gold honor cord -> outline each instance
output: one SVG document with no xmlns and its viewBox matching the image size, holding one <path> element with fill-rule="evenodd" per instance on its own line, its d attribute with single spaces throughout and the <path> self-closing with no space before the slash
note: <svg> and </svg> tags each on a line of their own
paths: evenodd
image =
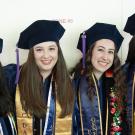
<svg viewBox="0 0 135 135">
<path fill-rule="evenodd" d="M 92 77 L 94 81 L 95 86 L 98 99 L 98 103 L 99 105 L 98 110 L 99 108 L 100 121 L 101 131 L 101 135 L 103 135 L 102 121 L 101 114 L 100 106 L 100 102 L 99 97 L 97 84 L 94 76 L 92 72 Z M 79 102 L 80 114 L 81 123 L 82 135 L 84 135 L 83 123 L 82 116 L 81 102 L 80 99 L 80 91 L 78 94 L 79 98 Z M 108 127 L 107 129 L 108 125 L 108 99 L 107 101 L 107 113 L 106 126 L 106 135 L 107 135 L 107 131 Z"/>
<path fill-rule="evenodd" d="M 42 132 L 42 117 L 40 120 L 40 135 L 44 134 Z"/>
<path fill-rule="evenodd" d="M 98 99 L 98 103 L 99 107 L 98 106 L 99 111 L 100 119 L 101 133 L 101 135 L 103 135 L 103 133 L 102 120 L 101 115 L 100 102 L 98 90 L 97 84 L 93 73 L 92 72 L 92 77 L 94 81 L 95 86 Z"/>
<path fill-rule="evenodd" d="M 134 135 L 135 131 L 135 124 L 134 111 L 134 99 L 135 85 L 135 72 L 134 75 L 133 80 L 132 93 L 132 135 Z"/>
<path fill-rule="evenodd" d="M 81 102 L 80 93 L 80 89 L 78 93 L 79 98 L 79 102 L 80 114 L 81 126 L 82 131 L 82 135 L 84 135 L 83 120 L 82 119 L 82 111 Z"/>
<path fill-rule="evenodd" d="M 106 130 L 105 134 L 107 135 L 108 131 L 108 98 L 107 100 L 107 107 L 106 120 Z"/>
</svg>

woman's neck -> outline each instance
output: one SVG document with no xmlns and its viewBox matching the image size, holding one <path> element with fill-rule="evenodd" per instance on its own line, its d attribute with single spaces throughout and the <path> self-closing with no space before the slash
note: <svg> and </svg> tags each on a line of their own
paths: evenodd
<svg viewBox="0 0 135 135">
<path fill-rule="evenodd" d="M 43 79 L 43 83 L 44 82 L 46 78 L 50 75 L 52 71 L 40 71 L 40 73 Z"/>
<path fill-rule="evenodd" d="M 93 71 L 94 74 L 97 80 L 99 80 L 101 77 L 103 73 L 97 71 Z"/>
</svg>

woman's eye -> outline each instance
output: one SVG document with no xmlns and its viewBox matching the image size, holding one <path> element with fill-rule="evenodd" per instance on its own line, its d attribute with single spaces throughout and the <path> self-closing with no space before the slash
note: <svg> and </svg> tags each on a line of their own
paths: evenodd
<svg viewBox="0 0 135 135">
<path fill-rule="evenodd" d="M 98 51 L 104 51 L 104 50 L 99 48 Z"/>
<path fill-rule="evenodd" d="M 49 48 L 49 50 L 55 50 L 55 48 Z"/>
<path fill-rule="evenodd" d="M 42 49 L 36 49 L 37 53 L 38 52 L 42 51 Z"/>
<path fill-rule="evenodd" d="M 114 54 L 114 52 L 113 51 L 109 51 L 109 54 Z"/>
</svg>

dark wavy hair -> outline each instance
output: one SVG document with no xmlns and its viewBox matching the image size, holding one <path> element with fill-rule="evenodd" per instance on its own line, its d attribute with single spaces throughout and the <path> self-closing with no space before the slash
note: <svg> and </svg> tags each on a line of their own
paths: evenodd
<svg viewBox="0 0 135 135">
<path fill-rule="evenodd" d="M 43 81 L 38 68 L 35 62 L 34 53 L 33 48 L 31 48 L 29 52 L 28 58 L 26 62 L 22 66 L 20 74 L 19 85 L 21 100 L 22 106 L 27 113 L 33 114 L 39 118 L 45 116 L 46 110 L 46 104 L 44 100 L 43 93 Z M 72 113 L 73 107 L 74 93 L 72 89 L 72 86 L 68 71 L 67 70 L 66 64 L 60 47 L 59 43 L 57 43 L 58 49 L 58 60 L 56 64 L 53 69 L 52 73 L 55 84 L 55 93 L 57 93 L 57 99 L 62 109 L 60 117 L 64 117 Z"/>
<path fill-rule="evenodd" d="M 113 75 L 114 83 L 115 83 L 114 85 L 117 89 L 117 93 L 116 93 L 118 98 L 120 102 L 119 103 L 122 103 L 123 99 L 123 96 L 125 96 L 127 92 L 126 86 L 125 83 L 125 76 L 122 70 L 120 60 L 118 56 L 116 50 L 114 53 L 114 59 L 113 64 L 110 69 L 113 71 Z M 82 67 L 82 59 L 80 62 L 77 66 L 77 68 L 76 72 L 80 72 L 81 75 L 85 75 L 88 81 L 90 88 L 89 86 L 88 93 L 89 99 L 92 100 L 94 95 L 96 94 L 95 91 L 95 87 L 94 82 L 92 78 L 93 67 L 91 61 L 92 55 L 92 51 L 95 45 L 95 43 L 92 45 L 91 45 L 89 50 L 87 51 L 86 56 L 86 67 L 84 70 Z M 104 77 L 106 76 L 104 75 L 103 75 Z M 120 105 L 122 104 L 118 104 Z"/>
<path fill-rule="evenodd" d="M 128 63 L 132 63 L 130 64 L 135 63 L 135 37 L 134 35 L 129 44 L 129 48 L 127 57 L 126 62 Z"/>
<path fill-rule="evenodd" d="M 11 97 L 9 91 L 7 87 L 5 78 L 4 77 L 3 69 L 1 63 L 0 64 L 0 116 L 4 116 L 13 111 L 13 106 Z"/>
</svg>

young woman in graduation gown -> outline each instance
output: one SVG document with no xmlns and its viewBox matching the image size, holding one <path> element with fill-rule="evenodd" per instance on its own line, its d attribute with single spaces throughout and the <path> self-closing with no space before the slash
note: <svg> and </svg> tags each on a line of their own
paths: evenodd
<svg viewBox="0 0 135 135">
<path fill-rule="evenodd" d="M 130 16 L 127 21 L 125 26 L 124 31 L 128 33 L 132 36 L 132 38 L 129 43 L 129 48 L 127 58 L 125 64 L 124 63 L 123 68 L 126 74 L 126 83 L 128 84 L 128 88 L 127 101 L 128 101 L 127 108 L 128 119 L 129 129 L 129 133 L 133 135 L 135 134 L 135 14 L 134 14 Z"/>
<path fill-rule="evenodd" d="M 0 135 L 16 135 L 17 132 L 16 127 L 15 120 L 13 116 L 13 104 L 12 102 L 10 93 L 8 89 L 6 81 L 4 72 L 1 62 L 0 63 Z M 0 53 L 2 52 L 3 42 L 3 41 L 0 37 Z"/>
<path fill-rule="evenodd" d="M 120 61 L 117 55 L 117 53 L 123 40 L 123 38 L 117 29 L 115 25 L 103 23 L 96 23 L 90 28 L 82 33 L 81 33 L 78 44 L 77 48 L 81 50 L 83 54 L 83 58 L 79 64 L 76 68 L 74 79 L 74 85 L 76 93 L 76 97 L 74 106 L 73 121 L 73 135 L 128 135 L 126 121 L 126 103 L 125 99 L 126 89 L 124 82 L 124 76 L 121 69 Z"/>
<path fill-rule="evenodd" d="M 45 20 L 37 20 L 28 27 L 23 31 L 21 32 L 19 40 L 16 47 L 23 49 L 29 49 L 28 57 L 26 62 L 18 68 L 18 66 L 12 64 L 5 67 L 7 72 L 7 78 L 9 81 L 9 86 L 13 91 L 14 102 L 16 109 L 15 113 L 17 125 L 18 133 L 20 135 L 25 135 L 23 134 L 32 135 L 56 135 L 54 134 L 71 135 L 72 116 L 71 116 L 73 108 L 73 98 L 74 96 L 71 83 L 63 55 L 60 46 L 59 41 L 63 35 L 65 30 L 61 24 L 57 21 Z M 16 85 L 14 85 L 15 78 L 16 76 Z"/>
</svg>

